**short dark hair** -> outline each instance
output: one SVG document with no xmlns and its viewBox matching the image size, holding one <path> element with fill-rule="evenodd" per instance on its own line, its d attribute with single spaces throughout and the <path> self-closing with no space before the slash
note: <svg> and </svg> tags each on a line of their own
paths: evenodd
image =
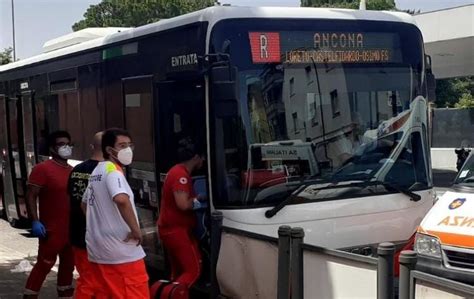
<svg viewBox="0 0 474 299">
<path fill-rule="evenodd" d="M 204 156 L 205 152 L 204 148 L 201 143 L 198 142 L 194 140 L 190 137 L 186 137 L 179 140 L 178 143 L 177 151 L 178 157 L 179 162 L 183 162 L 192 159 L 195 155 Z"/>
<path fill-rule="evenodd" d="M 47 144 L 49 148 L 56 146 L 56 140 L 59 138 L 66 138 L 70 141 L 71 141 L 71 137 L 69 133 L 67 131 L 61 130 L 57 130 L 59 131 L 55 131 L 49 134 L 47 138 Z"/>
<path fill-rule="evenodd" d="M 104 159 L 108 159 L 110 155 L 106 152 L 106 148 L 109 147 L 114 147 L 116 141 L 118 136 L 125 136 L 131 138 L 130 134 L 125 130 L 124 129 L 116 128 L 111 128 L 104 131 L 102 138 L 102 142 L 101 146 Z"/>
</svg>

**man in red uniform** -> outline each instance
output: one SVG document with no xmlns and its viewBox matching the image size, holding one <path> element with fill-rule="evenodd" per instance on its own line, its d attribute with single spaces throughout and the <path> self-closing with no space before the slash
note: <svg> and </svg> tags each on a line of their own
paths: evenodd
<svg viewBox="0 0 474 299">
<path fill-rule="evenodd" d="M 181 162 L 170 169 L 164 182 L 158 227 L 159 235 L 165 249 L 168 254 L 171 267 L 171 280 L 184 285 L 189 289 L 199 279 L 201 268 L 201 254 L 198 246 L 198 242 L 193 232 L 196 225 L 196 217 L 193 210 L 200 208 L 201 205 L 193 190 L 191 174 L 203 166 L 204 158 L 203 151 L 194 144 L 190 138 L 180 140 L 178 151 L 178 157 Z"/>
<path fill-rule="evenodd" d="M 69 244 L 69 199 L 67 193 L 68 178 L 72 169 L 66 162 L 72 153 L 71 138 L 68 132 L 62 131 L 57 131 L 50 134 L 47 141 L 52 158 L 35 166 L 28 179 L 27 204 L 29 216 L 32 221 L 32 234 L 39 238 L 39 245 L 37 261 L 28 278 L 25 289 L 24 298 L 37 298 L 41 287 L 47 275 L 55 263 L 58 255 L 60 260 L 58 272 L 57 285 L 58 298 L 68 298 L 72 297 L 74 290 L 72 285 L 74 265 L 72 250 Z M 39 202 L 39 218 L 37 212 L 37 198 Z"/>
</svg>

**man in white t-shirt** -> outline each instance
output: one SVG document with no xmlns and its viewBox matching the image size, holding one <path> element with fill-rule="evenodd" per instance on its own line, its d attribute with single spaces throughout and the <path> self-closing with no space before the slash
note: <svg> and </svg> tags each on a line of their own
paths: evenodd
<svg viewBox="0 0 474 299">
<path fill-rule="evenodd" d="M 133 155 L 133 146 L 130 136 L 126 131 L 119 129 L 110 129 L 104 132 L 102 139 L 102 150 L 105 161 L 99 163 L 90 176 L 88 187 L 83 198 L 83 206 L 86 210 L 86 242 L 89 261 L 93 264 L 94 272 L 101 279 L 108 294 L 111 298 L 149 298 L 148 277 L 143 259 L 145 254 L 141 246 L 142 237 L 135 207 L 133 193 L 123 173 L 123 167 L 132 163 Z"/>
</svg>

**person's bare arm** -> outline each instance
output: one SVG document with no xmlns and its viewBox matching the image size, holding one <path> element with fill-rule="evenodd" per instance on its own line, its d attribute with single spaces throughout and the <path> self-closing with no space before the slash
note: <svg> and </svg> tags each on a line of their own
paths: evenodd
<svg viewBox="0 0 474 299">
<path fill-rule="evenodd" d="M 185 211 L 188 210 L 192 210 L 193 208 L 193 198 L 190 198 L 189 194 L 187 192 L 181 191 L 176 191 L 173 193 L 176 204 L 178 208 Z"/>
<path fill-rule="evenodd" d="M 87 213 L 87 204 L 83 202 L 81 202 L 81 209 L 83 212 L 85 216 Z"/>
<path fill-rule="evenodd" d="M 131 231 L 128 237 L 123 241 L 128 242 L 131 238 L 137 240 L 137 246 L 141 244 L 142 238 L 140 228 L 135 216 L 132 205 L 127 194 L 121 193 L 112 198 L 116 204 L 122 217 L 129 227 Z"/>
<path fill-rule="evenodd" d="M 37 199 L 41 189 L 41 187 L 29 184 L 28 186 L 26 199 L 27 203 L 27 210 L 29 217 L 32 221 L 38 221 L 39 219 L 37 211 Z"/>
</svg>

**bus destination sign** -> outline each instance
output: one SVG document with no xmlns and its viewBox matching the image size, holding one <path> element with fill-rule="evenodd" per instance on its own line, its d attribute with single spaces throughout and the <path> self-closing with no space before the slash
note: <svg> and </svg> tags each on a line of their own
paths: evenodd
<svg viewBox="0 0 474 299">
<path fill-rule="evenodd" d="M 398 40 L 396 35 L 392 33 L 348 32 L 250 32 L 249 35 L 251 45 L 252 57 L 253 63 L 281 62 L 294 64 L 313 63 L 383 63 L 394 62 L 400 60 L 398 49 Z"/>
</svg>

